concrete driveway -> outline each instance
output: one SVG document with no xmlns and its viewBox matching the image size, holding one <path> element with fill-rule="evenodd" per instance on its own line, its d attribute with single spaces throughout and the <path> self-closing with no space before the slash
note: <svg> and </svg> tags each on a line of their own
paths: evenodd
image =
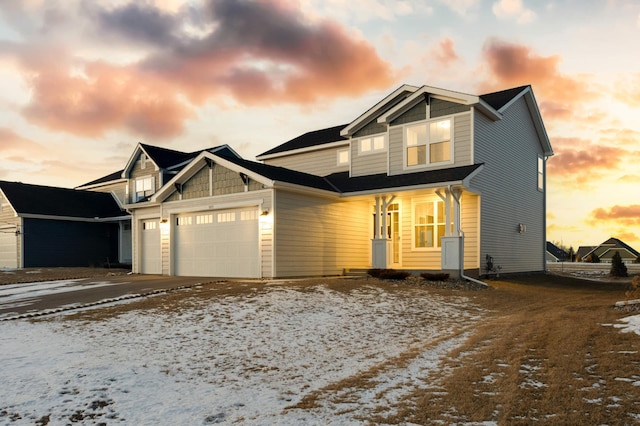
<svg viewBox="0 0 640 426">
<path fill-rule="evenodd" d="M 51 281 L 8 285 L 0 286 L 0 320 L 21 315 L 53 311 L 59 309 L 92 304 L 103 301 L 116 299 L 151 293 L 151 292 L 216 281 L 212 278 L 141 275 L 123 275 L 119 276 Z"/>
</svg>

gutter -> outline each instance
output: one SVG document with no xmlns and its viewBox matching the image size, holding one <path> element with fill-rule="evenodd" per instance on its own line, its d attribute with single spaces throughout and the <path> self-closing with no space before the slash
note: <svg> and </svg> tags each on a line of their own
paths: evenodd
<svg viewBox="0 0 640 426">
<path fill-rule="evenodd" d="M 460 255 L 459 270 L 460 278 L 470 281 L 488 288 L 490 287 L 488 284 L 482 281 L 469 277 L 464 274 L 464 241 L 465 237 L 464 233 L 461 228 L 459 231 L 461 239 L 460 240 Z M 448 189 L 449 193 L 454 197 L 455 202 L 458 206 L 458 212 L 460 215 L 461 209 L 460 203 L 460 199 L 451 189 L 451 185 L 448 185 Z"/>
</svg>

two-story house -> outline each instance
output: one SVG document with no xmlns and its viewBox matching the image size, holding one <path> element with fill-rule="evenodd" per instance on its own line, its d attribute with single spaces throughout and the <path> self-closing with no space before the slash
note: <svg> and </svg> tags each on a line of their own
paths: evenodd
<svg viewBox="0 0 640 426">
<path fill-rule="evenodd" d="M 133 272 L 182 275 L 260 278 L 335 275 L 352 268 L 393 268 L 414 271 L 445 271 L 455 274 L 479 275 L 485 272 L 487 258 L 504 273 L 545 270 L 545 178 L 546 160 L 553 153 L 530 85 L 478 96 L 431 87 L 403 85 L 347 124 L 307 133 L 259 155 L 256 162 L 242 159 L 227 146 L 185 155 L 184 161 L 164 167 L 158 159 L 149 169 L 150 146 L 138 145 L 121 175 L 125 182 L 125 207 L 132 215 Z"/>
</svg>

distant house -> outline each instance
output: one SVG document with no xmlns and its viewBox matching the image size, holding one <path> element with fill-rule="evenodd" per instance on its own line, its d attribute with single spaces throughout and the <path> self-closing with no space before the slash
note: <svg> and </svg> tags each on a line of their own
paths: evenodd
<svg viewBox="0 0 640 426">
<path fill-rule="evenodd" d="M 619 253 L 624 263 L 632 263 L 636 261 L 640 255 L 640 253 L 630 246 L 617 238 L 610 238 L 599 245 L 591 248 L 591 250 L 585 252 L 581 257 L 581 261 L 585 262 L 589 260 L 590 256 L 595 255 L 599 258 L 601 263 L 611 263 L 611 259 L 616 252 Z"/>
<path fill-rule="evenodd" d="M 17 182 L 0 181 L 0 267 L 10 268 L 66 266 L 101 266 L 108 263 L 131 263 L 130 217 L 111 194 L 26 184 Z"/>
<path fill-rule="evenodd" d="M 546 247 L 546 258 L 547 262 L 563 262 L 568 260 L 569 256 L 566 252 L 547 240 Z"/>
<path fill-rule="evenodd" d="M 586 255 L 596 248 L 596 246 L 579 246 L 576 252 L 576 261 L 578 262 L 582 262 L 587 261 Z"/>
</svg>

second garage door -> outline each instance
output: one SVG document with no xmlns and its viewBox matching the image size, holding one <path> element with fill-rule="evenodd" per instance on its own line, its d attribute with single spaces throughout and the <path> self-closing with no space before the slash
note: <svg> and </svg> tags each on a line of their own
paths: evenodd
<svg viewBox="0 0 640 426">
<path fill-rule="evenodd" d="M 260 278 L 259 235 L 259 215 L 257 207 L 253 208 L 220 210 L 177 215 L 174 222 L 174 244 L 173 248 L 174 270 L 175 275 L 186 276 Z"/>
</svg>

